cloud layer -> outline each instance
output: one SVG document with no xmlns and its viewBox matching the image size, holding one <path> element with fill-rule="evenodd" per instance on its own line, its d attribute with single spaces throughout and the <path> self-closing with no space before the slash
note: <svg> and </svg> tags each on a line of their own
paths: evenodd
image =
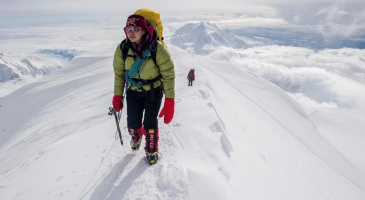
<svg viewBox="0 0 365 200">
<path fill-rule="evenodd" d="M 298 47 L 278 46 L 265 46 L 261 47 L 256 47 L 240 50 L 223 47 L 215 51 L 211 56 L 215 59 L 222 59 L 229 60 L 271 81 L 278 80 L 290 80 L 291 84 L 300 86 L 299 90 L 300 94 L 293 95 L 293 97 L 308 105 L 349 108 L 365 109 L 365 50 L 347 48 L 339 49 L 327 49 L 319 51 Z"/>
<path fill-rule="evenodd" d="M 341 1 L 317 2 L 311 2 L 303 4 L 294 5 L 288 6 L 276 5 L 275 8 L 277 12 L 277 17 L 283 18 L 287 22 L 290 24 L 303 25 L 315 25 L 317 31 L 323 35 L 327 39 L 332 39 L 363 38 L 365 29 L 365 1 L 351 0 L 346 1 L 342 0 Z"/>
<path fill-rule="evenodd" d="M 341 1 L 325 0 L 311 1 L 299 0 L 295 1 L 281 0 L 274 1 L 264 0 L 249 0 L 247 1 L 235 0 L 220 1 L 216 0 L 177 0 L 172 2 L 167 0 L 155 1 L 142 0 L 134 2 L 121 2 L 117 0 L 108 0 L 102 1 L 90 0 L 55 0 L 51 1 L 45 0 L 36 0 L 32 1 L 18 0 L 0 0 L 0 24 L 9 21 L 27 21 L 36 20 L 40 21 L 54 18 L 81 17 L 87 15 L 117 15 L 127 16 L 142 7 L 146 7 L 154 9 L 160 12 L 163 18 L 176 21 L 203 20 L 212 21 L 227 26 L 277 26 L 290 25 L 309 26 L 317 32 L 321 33 L 326 38 L 338 38 L 343 39 L 352 38 L 363 39 L 365 36 L 365 0 L 351 0 Z"/>
</svg>

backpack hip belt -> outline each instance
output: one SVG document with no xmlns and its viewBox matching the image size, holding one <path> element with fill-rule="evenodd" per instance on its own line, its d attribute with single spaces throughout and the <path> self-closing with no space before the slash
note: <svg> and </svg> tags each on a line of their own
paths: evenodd
<svg viewBox="0 0 365 200">
<path fill-rule="evenodd" d="M 158 81 L 161 83 L 161 87 L 163 84 L 162 80 L 161 82 L 162 76 L 160 73 L 158 76 L 152 79 L 146 80 L 142 79 L 138 79 L 134 78 L 132 79 L 137 82 L 141 82 L 142 83 L 142 87 L 138 88 L 147 93 L 147 92 L 144 88 L 143 90 L 143 85 L 148 85 L 148 84 L 150 85 L 150 89 L 149 93 L 150 97 L 154 97 L 155 96 L 154 93 L 154 84 L 157 80 Z"/>
</svg>

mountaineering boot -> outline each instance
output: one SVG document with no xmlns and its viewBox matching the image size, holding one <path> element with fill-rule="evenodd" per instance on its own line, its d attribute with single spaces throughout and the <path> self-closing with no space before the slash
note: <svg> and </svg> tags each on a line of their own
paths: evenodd
<svg viewBox="0 0 365 200">
<path fill-rule="evenodd" d="M 158 151 L 152 152 L 154 153 L 148 153 L 150 152 L 146 151 L 146 155 L 147 161 L 150 165 L 152 165 L 157 163 L 159 157 L 158 156 Z"/>
<path fill-rule="evenodd" d="M 132 137 L 131 140 L 130 144 L 133 151 L 135 151 L 139 150 L 140 145 L 141 143 L 141 139 L 143 138 L 138 138 L 140 139 L 135 141 Z"/>
<path fill-rule="evenodd" d="M 145 128 L 145 131 L 143 132 L 146 138 L 144 139 L 146 140 L 145 147 L 145 151 L 151 153 L 158 151 L 159 133 L 159 129 L 157 126 L 153 128 Z"/>
<path fill-rule="evenodd" d="M 143 127 L 139 128 L 138 130 L 130 129 L 129 130 L 130 135 L 132 136 L 130 144 L 133 151 L 135 151 L 139 150 L 139 146 L 140 148 L 143 132 Z"/>
<path fill-rule="evenodd" d="M 145 149 L 147 161 L 150 165 L 152 165 L 156 163 L 158 159 L 158 149 L 159 133 L 159 129 L 157 126 L 152 128 L 146 128 L 145 126 L 145 131 L 144 133 L 146 137 L 146 142 Z"/>
</svg>

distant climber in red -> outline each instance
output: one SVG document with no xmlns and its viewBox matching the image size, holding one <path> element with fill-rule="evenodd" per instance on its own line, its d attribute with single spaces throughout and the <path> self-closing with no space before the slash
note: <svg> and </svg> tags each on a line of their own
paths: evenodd
<svg viewBox="0 0 365 200">
<path fill-rule="evenodd" d="M 193 82 L 195 79 L 194 69 L 191 69 L 189 72 L 188 76 L 187 77 L 187 78 L 189 82 L 188 81 L 188 86 L 192 86 Z"/>
</svg>

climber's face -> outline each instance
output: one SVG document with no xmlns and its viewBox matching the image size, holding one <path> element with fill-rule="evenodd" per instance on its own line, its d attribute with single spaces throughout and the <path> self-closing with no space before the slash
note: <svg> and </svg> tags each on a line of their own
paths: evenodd
<svg viewBox="0 0 365 200">
<path fill-rule="evenodd" d="M 139 27 L 135 26 L 128 26 L 124 28 L 125 31 L 128 38 L 131 42 L 134 42 L 138 44 L 142 41 L 142 37 L 146 32 L 147 31 Z"/>
</svg>

